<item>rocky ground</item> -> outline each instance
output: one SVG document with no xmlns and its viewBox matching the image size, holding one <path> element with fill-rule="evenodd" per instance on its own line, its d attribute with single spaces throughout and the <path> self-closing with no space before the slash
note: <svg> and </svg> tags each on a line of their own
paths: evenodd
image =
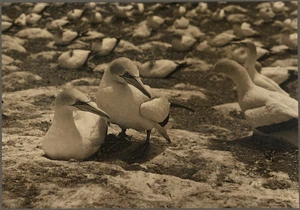
<svg viewBox="0 0 300 210">
<path fill-rule="evenodd" d="M 86 7 L 84 3 L 64 4 L 51 4 L 43 10 L 38 12 L 42 18 L 36 23 L 13 27 L 3 33 L 2 39 L 2 208 L 207 208 L 214 207 L 295 208 L 299 207 L 298 168 L 298 150 L 288 145 L 268 139 L 252 139 L 252 132 L 239 108 L 233 83 L 227 78 L 217 75 L 207 78 L 206 74 L 217 60 L 228 56 L 234 48 L 228 45 L 201 50 L 200 44 L 207 40 L 206 34 L 210 32 L 220 33 L 226 30 L 231 30 L 233 23 L 249 22 L 259 34 L 252 39 L 261 42 L 265 50 L 277 45 L 274 36 L 281 30 L 273 23 L 294 17 L 297 7 L 296 2 L 285 2 L 285 7 L 273 7 L 275 17 L 268 17 L 259 11 L 257 2 L 229 3 L 207 3 L 208 9 L 199 11 L 196 16 L 187 13 L 199 7 L 198 3 L 164 4 L 144 4 L 144 11 L 137 11 L 125 19 L 117 18 L 107 3 L 98 3 L 96 9 L 103 15 L 103 23 L 90 25 L 89 30 L 100 32 L 106 37 L 119 37 L 130 44 L 117 47 L 110 55 L 91 60 L 78 70 L 67 70 L 58 66 L 57 61 L 60 54 L 70 49 L 88 49 L 93 39 L 80 38 L 72 45 L 57 47 L 51 45 L 52 39 L 45 31 L 33 38 L 27 35 L 19 35 L 20 31 L 31 28 L 45 28 L 45 18 L 50 17 L 56 19 L 64 16 L 73 9 L 82 9 Z M 72 85 L 94 99 L 102 74 L 95 66 L 108 63 L 121 55 L 136 61 L 143 62 L 153 59 L 168 59 L 186 61 L 192 65 L 165 79 L 143 78 L 143 82 L 169 96 L 170 101 L 186 105 L 195 109 L 194 113 L 180 109 L 172 109 L 170 122 L 167 126 L 173 144 L 169 144 L 158 134 L 153 132 L 150 152 L 147 158 L 134 162 L 127 162 L 128 153 L 144 140 L 146 134 L 129 129 L 127 134 L 132 135 L 131 143 L 122 147 L 119 151 L 107 153 L 102 150 L 88 160 L 83 162 L 49 160 L 45 157 L 41 148 L 43 137 L 51 124 L 55 96 L 65 87 Z M 170 46 L 172 34 L 168 29 L 177 17 L 180 6 L 186 7 L 186 13 L 182 14 L 188 18 L 191 24 L 199 28 L 203 34 L 197 38 L 197 43 L 186 52 L 177 52 Z M 158 15 L 166 21 L 148 37 L 142 38 L 133 37 L 132 31 L 137 28 L 139 23 L 152 15 Z M 297 66 L 297 56 L 290 51 L 267 54 L 259 60 L 263 66 L 270 66 L 276 62 L 290 62 L 289 66 Z M 2 14 L 14 20 L 23 13 L 29 14 L 36 4 L 26 3 L 3 4 Z M 216 10 L 232 5 L 241 6 L 242 9 L 227 12 L 225 16 L 219 19 L 211 18 Z M 284 88 L 293 98 L 298 98 L 298 90 L 297 81 L 288 84 Z M 108 141 L 120 131 L 115 125 L 110 125 Z M 228 18 L 229 14 L 244 14 L 243 18 L 233 19 Z M 75 29 L 78 20 L 73 20 L 65 28 Z"/>
</svg>

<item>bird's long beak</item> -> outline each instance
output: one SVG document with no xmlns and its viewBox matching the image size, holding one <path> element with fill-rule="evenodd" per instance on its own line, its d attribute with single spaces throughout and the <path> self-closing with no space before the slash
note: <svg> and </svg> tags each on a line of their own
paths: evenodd
<svg viewBox="0 0 300 210">
<path fill-rule="evenodd" d="M 135 87 L 148 97 L 151 98 L 151 96 L 149 92 L 143 87 L 143 83 L 141 81 L 138 77 L 130 76 L 131 77 L 127 76 L 122 76 L 123 79 L 129 84 L 133 85 Z"/>
<path fill-rule="evenodd" d="M 76 104 L 72 105 L 83 111 L 85 111 L 93 113 L 107 119 L 111 119 L 110 118 L 107 113 L 97 107 L 94 103 L 90 101 L 91 102 L 83 102 Z"/>
</svg>

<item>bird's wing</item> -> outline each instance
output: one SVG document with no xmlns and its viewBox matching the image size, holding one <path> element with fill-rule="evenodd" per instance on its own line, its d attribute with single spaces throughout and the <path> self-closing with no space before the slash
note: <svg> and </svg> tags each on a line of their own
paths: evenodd
<svg viewBox="0 0 300 210">
<path fill-rule="evenodd" d="M 158 97 L 160 98 L 155 98 L 149 101 L 145 102 L 140 105 L 140 115 L 145 118 L 157 123 L 160 122 L 164 121 L 167 116 L 168 116 L 170 107 L 170 104 L 167 99 L 163 97 Z"/>
<path fill-rule="evenodd" d="M 104 138 L 101 136 L 105 136 L 106 132 L 105 134 L 106 128 L 105 121 L 99 117 L 99 116 L 92 113 L 80 111 L 77 111 L 73 112 L 74 121 L 79 132 L 83 140 L 89 140 L 86 142 L 82 142 L 85 144 L 91 144 L 94 146 L 100 146 L 103 142 Z"/>
<path fill-rule="evenodd" d="M 275 124 L 284 122 L 290 120 L 294 118 L 298 118 L 298 111 L 293 109 L 286 105 L 275 101 L 272 101 L 263 106 L 257 108 L 246 110 L 244 114 L 248 123 L 254 128 L 261 126 L 263 126 Z"/>
</svg>

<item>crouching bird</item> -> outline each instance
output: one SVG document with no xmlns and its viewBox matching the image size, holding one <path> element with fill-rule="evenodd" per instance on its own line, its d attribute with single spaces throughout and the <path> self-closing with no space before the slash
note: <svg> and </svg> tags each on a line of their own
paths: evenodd
<svg viewBox="0 0 300 210">
<path fill-rule="evenodd" d="M 105 119 L 109 119 L 109 116 L 102 110 L 98 108 L 95 103 L 90 100 L 81 92 L 75 89 L 66 89 L 57 95 L 55 102 L 55 109 L 53 122 L 46 134 L 42 146 L 43 150 L 49 159 L 62 160 L 69 160 L 73 159 L 78 160 L 85 160 L 97 152 L 104 141 L 107 131 L 107 123 Z"/>
<path fill-rule="evenodd" d="M 298 147 L 298 101 L 288 96 L 278 92 L 268 90 L 254 84 L 245 68 L 233 60 L 227 59 L 222 59 L 216 63 L 212 71 L 216 73 L 222 73 L 229 77 L 236 84 L 238 97 L 238 102 L 242 111 L 244 112 L 247 122 L 259 133 L 266 135 L 272 139 L 278 139 L 283 140 L 297 147 Z"/>
<path fill-rule="evenodd" d="M 169 115 L 170 104 L 166 98 L 157 95 L 152 91 L 150 87 L 143 84 L 140 78 L 138 68 L 131 59 L 120 57 L 111 62 L 105 71 L 98 89 L 96 98 L 97 106 L 107 112 L 110 117 L 109 122 L 118 125 L 123 131 L 118 135 L 125 136 L 126 129 L 131 128 L 140 131 L 147 131 L 147 135 L 145 143 L 137 148 L 133 153 L 132 159 L 142 158 L 147 154 L 150 148 L 150 134 L 152 128 L 156 128 L 161 135 L 170 143 L 171 141 L 166 131 L 163 127 L 168 121 Z"/>
</svg>

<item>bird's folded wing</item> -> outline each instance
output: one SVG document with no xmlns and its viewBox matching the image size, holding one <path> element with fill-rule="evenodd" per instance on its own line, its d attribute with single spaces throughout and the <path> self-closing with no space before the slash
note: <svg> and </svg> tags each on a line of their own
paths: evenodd
<svg viewBox="0 0 300 210">
<path fill-rule="evenodd" d="M 252 109 L 246 110 L 244 114 L 248 123 L 254 128 L 261 126 L 263 126 L 275 124 L 284 122 L 290 120 L 294 118 L 298 118 L 298 112 L 283 104 L 275 102 L 271 102 L 264 106 Z"/>
<path fill-rule="evenodd" d="M 156 122 L 160 122 L 164 121 L 167 116 L 168 116 L 170 107 L 170 104 L 166 98 L 162 97 L 158 98 L 155 98 L 149 101 L 142 103 L 140 107 L 140 112 L 141 116 L 152 121 Z"/>
</svg>

